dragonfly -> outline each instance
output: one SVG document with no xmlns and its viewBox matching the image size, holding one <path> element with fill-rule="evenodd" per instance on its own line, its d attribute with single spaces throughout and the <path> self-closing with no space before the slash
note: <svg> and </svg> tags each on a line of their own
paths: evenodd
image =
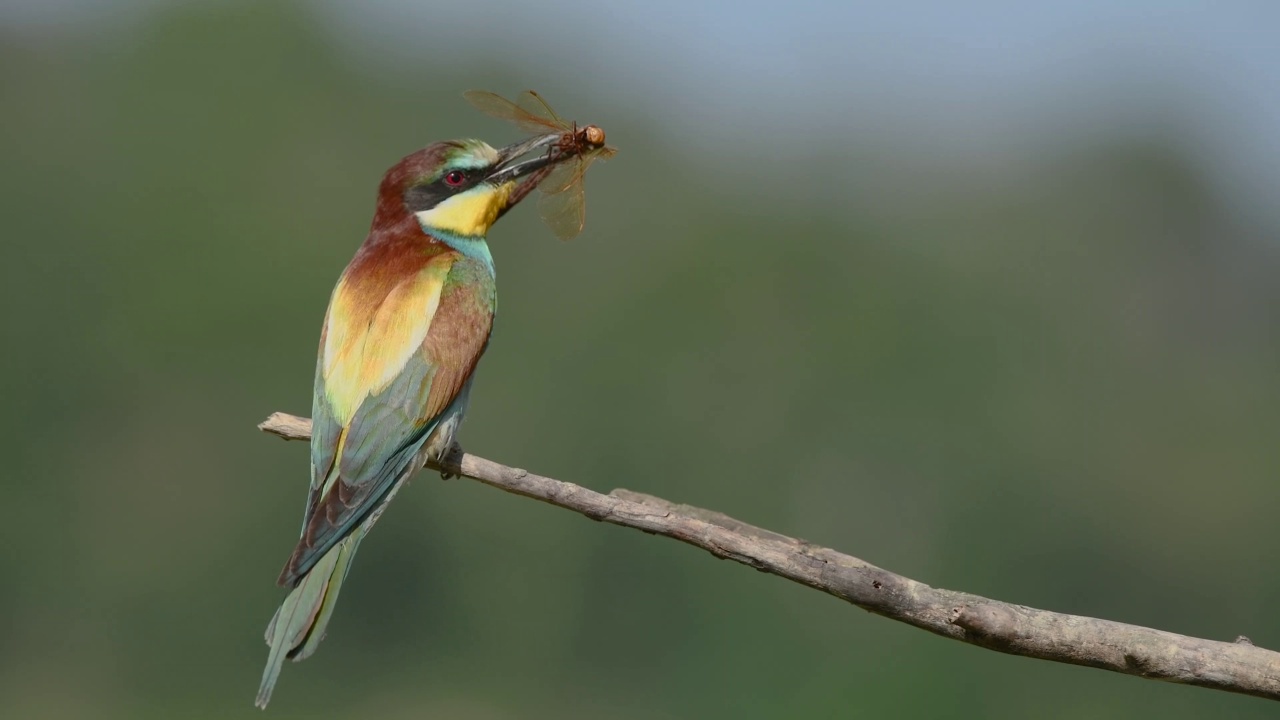
<svg viewBox="0 0 1280 720">
<path fill-rule="evenodd" d="M 538 204 L 541 218 L 561 240 L 569 240 L 577 236 L 585 226 L 585 201 L 584 178 L 586 170 L 594 161 L 608 159 L 616 154 L 616 148 L 605 145 L 605 132 L 597 125 L 587 125 L 580 127 L 576 123 L 560 118 L 538 92 L 530 90 L 523 91 L 514 102 L 491 92 L 472 90 L 464 93 L 465 99 L 477 109 L 493 117 L 508 121 L 525 131 L 539 133 L 559 133 L 561 138 L 549 151 L 568 158 L 556 163 L 534 182 L 524 186 L 521 198 L 536 186 L 542 191 Z"/>
</svg>

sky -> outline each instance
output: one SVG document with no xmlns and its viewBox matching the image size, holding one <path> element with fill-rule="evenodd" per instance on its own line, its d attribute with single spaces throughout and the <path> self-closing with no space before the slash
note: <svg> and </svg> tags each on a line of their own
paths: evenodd
<svg viewBox="0 0 1280 720">
<path fill-rule="evenodd" d="M 1212 176 L 1235 201 L 1263 211 L 1275 206 L 1280 170 L 1280 2 L 1147 0 L 1032 3 L 998 0 L 951 2 L 775 2 L 712 0 L 702 2 L 584 3 L 574 0 L 527 3 L 475 0 L 465 3 L 424 3 L 407 0 L 369 0 L 359 3 L 320 0 L 315 4 L 334 39 L 368 62 L 411 62 L 418 49 L 470 51 L 490 47 L 516 51 L 527 58 L 531 82 L 550 73 L 566 84 L 628 101 L 628 107 L 655 114 L 674 138 L 705 143 L 706 128 L 728 143 L 758 142 L 779 133 L 889 138 L 920 153 L 968 159 L 1017 155 L 1033 134 L 1094 122 L 1191 138 Z M 23 32 L 59 28 L 95 29 L 127 24 L 158 3 L 154 0 L 7 0 L 0 5 L 0 25 Z M 1161 128 L 1148 109 L 1165 105 L 1172 127 Z M 785 142 L 759 151 L 783 154 Z M 1146 108 L 1138 117 L 1125 116 L 1134 107 Z"/>
</svg>

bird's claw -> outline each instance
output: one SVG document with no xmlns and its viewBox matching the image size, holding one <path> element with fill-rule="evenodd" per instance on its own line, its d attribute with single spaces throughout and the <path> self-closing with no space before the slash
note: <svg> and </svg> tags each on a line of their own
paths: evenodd
<svg viewBox="0 0 1280 720">
<path fill-rule="evenodd" d="M 447 460 L 457 457 L 461 457 L 463 451 L 460 445 L 457 441 L 452 441 L 446 449 L 440 456 L 437 462 L 442 465 Z M 460 475 L 441 469 L 440 474 L 443 481 L 455 479 Z"/>
</svg>

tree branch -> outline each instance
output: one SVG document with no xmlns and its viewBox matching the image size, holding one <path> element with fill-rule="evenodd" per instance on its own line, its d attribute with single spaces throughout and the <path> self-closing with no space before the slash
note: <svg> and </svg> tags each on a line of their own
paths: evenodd
<svg viewBox="0 0 1280 720">
<path fill-rule="evenodd" d="M 930 586 L 880 568 L 854 557 L 746 524 L 725 515 L 622 489 L 603 495 L 583 487 L 456 451 L 431 468 L 472 478 L 493 487 L 578 512 L 590 518 L 673 538 L 727 559 L 818 589 L 866 610 L 959 641 L 1009 654 L 1104 669 L 1120 673 L 1280 700 L 1280 653 L 1257 647 L 1242 636 L 1232 643 L 1190 637 L 1118 622 L 1041 610 Z M 294 440 L 310 439 L 311 420 L 276 412 L 258 427 L 263 431 Z"/>
</svg>

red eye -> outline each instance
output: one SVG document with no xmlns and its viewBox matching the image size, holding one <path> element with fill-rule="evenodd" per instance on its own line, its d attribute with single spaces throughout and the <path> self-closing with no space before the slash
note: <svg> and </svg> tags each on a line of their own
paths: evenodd
<svg viewBox="0 0 1280 720">
<path fill-rule="evenodd" d="M 452 187 L 457 187 L 462 185 L 466 179 L 465 173 L 459 170 L 454 170 L 449 172 L 443 177 L 446 184 Z"/>
</svg>

